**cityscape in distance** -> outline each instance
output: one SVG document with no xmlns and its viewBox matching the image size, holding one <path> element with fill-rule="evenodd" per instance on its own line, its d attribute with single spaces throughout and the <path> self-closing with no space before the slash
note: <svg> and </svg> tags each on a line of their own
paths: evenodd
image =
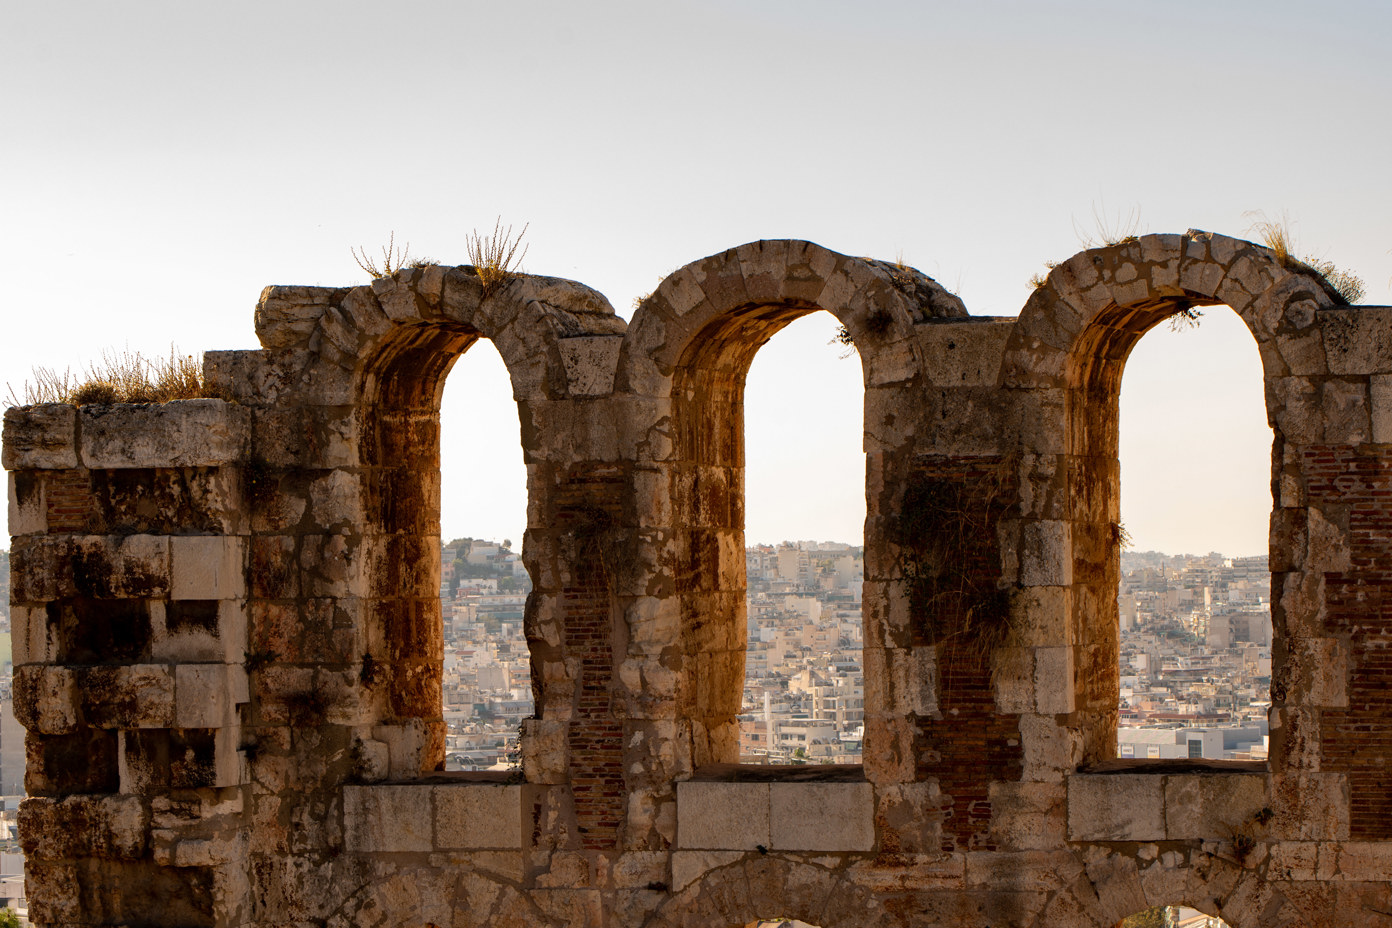
<svg viewBox="0 0 1392 928">
<path fill-rule="evenodd" d="M 1267 747 L 1271 664 L 1270 578 L 1266 556 L 1233 558 L 1214 553 L 1199 556 L 1123 551 L 1118 602 L 1120 621 L 1118 758 L 1265 760 Z M 864 724 L 861 604 L 864 549 L 846 543 L 802 541 L 746 548 L 748 646 L 741 730 L 741 759 L 747 763 L 798 764 L 859 763 Z M 448 769 L 482 769 L 517 764 L 517 728 L 533 711 L 522 616 L 530 581 L 510 543 L 460 539 L 443 546 L 441 592 L 444 621 L 444 709 L 449 726 Z"/>
</svg>

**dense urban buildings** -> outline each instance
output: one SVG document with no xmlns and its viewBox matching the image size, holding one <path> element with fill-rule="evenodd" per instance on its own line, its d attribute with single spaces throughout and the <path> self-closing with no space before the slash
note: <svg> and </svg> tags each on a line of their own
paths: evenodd
<svg viewBox="0 0 1392 928">
<path fill-rule="evenodd" d="M 1199 556 L 1127 551 L 1122 554 L 1122 581 L 1118 596 L 1121 630 L 1121 678 L 1117 755 L 1124 758 L 1203 758 L 1221 760 L 1263 760 L 1266 755 L 1271 665 L 1270 581 L 1266 557 L 1228 558 L 1216 553 Z M 798 764 L 859 763 L 864 729 L 861 598 L 864 570 L 862 548 L 843 543 L 802 541 L 746 548 L 748 645 L 739 749 L 746 763 Z M 516 765 L 519 723 L 534 712 L 522 618 L 529 579 L 510 543 L 459 538 L 443 547 L 441 592 L 445 632 L 444 702 L 449 726 L 447 768 L 477 770 Z"/>
</svg>

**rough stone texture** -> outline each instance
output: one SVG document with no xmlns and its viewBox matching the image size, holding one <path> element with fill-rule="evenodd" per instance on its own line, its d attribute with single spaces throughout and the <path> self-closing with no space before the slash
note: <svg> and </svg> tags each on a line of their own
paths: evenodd
<svg viewBox="0 0 1392 928">
<path fill-rule="evenodd" d="M 1392 308 L 1335 306 L 1327 289 L 1254 244 L 1192 230 L 1084 252 L 1058 264 L 1015 319 L 972 318 L 958 299 L 915 270 L 794 241 L 756 242 L 694 262 L 669 276 L 624 324 L 599 293 L 572 281 L 523 275 L 486 290 L 473 268 L 418 268 L 358 288 L 268 287 L 254 319 L 262 350 L 209 353 L 204 371 L 221 398 L 150 406 L 35 406 L 5 412 L 3 464 L 10 472 L 16 715 L 29 730 L 23 837 L 32 917 L 41 925 L 250 926 L 727 926 L 774 914 L 832 926 L 1107 926 L 1147 905 L 1190 903 L 1239 927 L 1381 925 L 1391 907 L 1392 642 L 1382 597 L 1392 569 Z M 1117 697 L 1117 397 L 1125 358 L 1138 338 L 1179 309 L 1224 303 L 1245 321 L 1262 355 L 1273 440 L 1273 734 L 1269 764 L 1205 767 L 1113 760 Z M 742 382 L 759 345 L 790 321 L 816 309 L 833 313 L 855 341 L 866 379 L 865 765 L 858 769 L 737 767 L 744 642 Z M 439 572 L 438 396 L 448 369 L 480 337 L 492 340 L 509 370 L 529 473 L 524 560 L 534 585 L 525 616 L 538 716 L 523 725 L 521 783 L 445 775 Z"/>
</svg>

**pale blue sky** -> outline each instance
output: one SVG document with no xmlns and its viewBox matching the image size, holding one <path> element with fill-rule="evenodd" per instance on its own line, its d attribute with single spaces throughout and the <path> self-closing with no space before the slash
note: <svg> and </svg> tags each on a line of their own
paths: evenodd
<svg viewBox="0 0 1392 928">
<path fill-rule="evenodd" d="M 1384 3 L 1181 2 L 1159 5 L 1100 3 L 619 3 L 95 2 L 11 2 L 0 44 L 0 256 L 6 275 L 0 382 L 19 386 L 34 365 L 81 365 L 112 345 L 150 352 L 255 347 L 251 311 L 261 287 L 273 283 L 349 284 L 363 280 L 348 249 L 382 243 L 392 229 L 418 255 L 462 263 L 469 230 L 529 221 L 527 270 L 577 278 L 605 292 L 621 315 L 667 271 L 753 238 L 802 237 L 846 253 L 903 258 L 959 293 L 974 314 L 1015 315 L 1025 300 L 1029 275 L 1078 250 L 1097 210 L 1112 219 L 1137 210 L 1142 232 L 1197 227 L 1243 235 L 1252 210 L 1289 214 L 1306 247 L 1364 275 L 1371 303 L 1390 303 L 1392 186 L 1389 180 L 1392 10 Z M 806 482 L 769 472 L 786 439 L 750 448 L 750 539 L 843 538 L 859 533 L 861 482 L 858 373 L 815 332 L 782 334 L 758 358 L 750 383 L 806 384 L 810 411 L 851 427 L 811 449 Z M 520 461 L 510 459 L 516 416 L 500 389 L 464 383 L 481 358 L 464 358 L 451 378 L 445 426 L 465 433 L 501 412 L 510 471 L 449 477 L 454 461 L 490 462 L 496 454 L 446 449 L 449 485 L 489 482 L 489 499 L 446 496 L 445 534 L 520 535 Z M 1172 487 L 1177 465 L 1151 462 L 1123 459 L 1125 519 L 1139 547 L 1251 553 L 1265 549 L 1265 496 L 1253 516 L 1228 513 L 1190 478 L 1182 495 L 1219 527 L 1170 526 L 1130 506 Z M 1261 419 L 1260 389 L 1181 402 L 1172 377 L 1130 419 L 1183 424 L 1170 446 L 1225 460 L 1269 441 L 1232 425 Z M 1252 343 L 1206 322 L 1208 367 L 1229 370 Z M 1158 370 L 1187 371 L 1199 340 L 1155 336 Z M 748 421 L 761 436 L 776 432 L 754 389 Z M 814 350 L 832 372 L 809 373 Z"/>
</svg>

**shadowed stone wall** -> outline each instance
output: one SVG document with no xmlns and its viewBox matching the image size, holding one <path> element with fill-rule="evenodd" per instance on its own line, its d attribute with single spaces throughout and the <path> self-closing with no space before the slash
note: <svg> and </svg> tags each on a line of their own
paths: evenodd
<svg viewBox="0 0 1392 928">
<path fill-rule="evenodd" d="M 981 318 L 920 272 L 795 241 L 756 242 L 691 264 L 668 277 L 625 324 L 600 294 L 571 281 L 523 275 L 487 291 L 471 267 L 411 269 L 358 288 L 268 287 L 255 313 L 262 350 L 208 353 L 205 378 L 221 398 L 146 406 L 36 406 L 6 411 L 3 442 L 11 505 L 16 713 L 28 731 L 27 799 L 20 813 L 32 915 L 42 925 L 249 926 L 739 926 L 770 914 L 841 926 L 1107 926 L 1150 905 L 1188 903 L 1240 927 L 1382 925 L 1391 906 L 1392 631 L 1382 597 L 1392 558 L 1392 307 L 1343 307 L 1327 287 L 1253 244 L 1194 231 L 1086 251 L 1057 266 L 1016 318 Z M 1269 764 L 1114 761 L 1118 672 L 1117 396 L 1127 354 L 1144 332 L 1178 311 L 1224 303 L 1246 322 L 1262 355 L 1272 447 L 1273 678 Z M 787 322 L 818 309 L 833 313 L 856 341 L 866 382 L 865 766 L 743 769 L 736 764 L 745 639 L 743 384 L 755 352 Z M 521 776 L 444 774 L 439 556 L 439 395 L 450 368 L 479 337 L 492 340 L 509 368 L 529 481 L 524 559 L 534 584 L 524 615 L 538 715 L 524 723 Z"/>
</svg>

